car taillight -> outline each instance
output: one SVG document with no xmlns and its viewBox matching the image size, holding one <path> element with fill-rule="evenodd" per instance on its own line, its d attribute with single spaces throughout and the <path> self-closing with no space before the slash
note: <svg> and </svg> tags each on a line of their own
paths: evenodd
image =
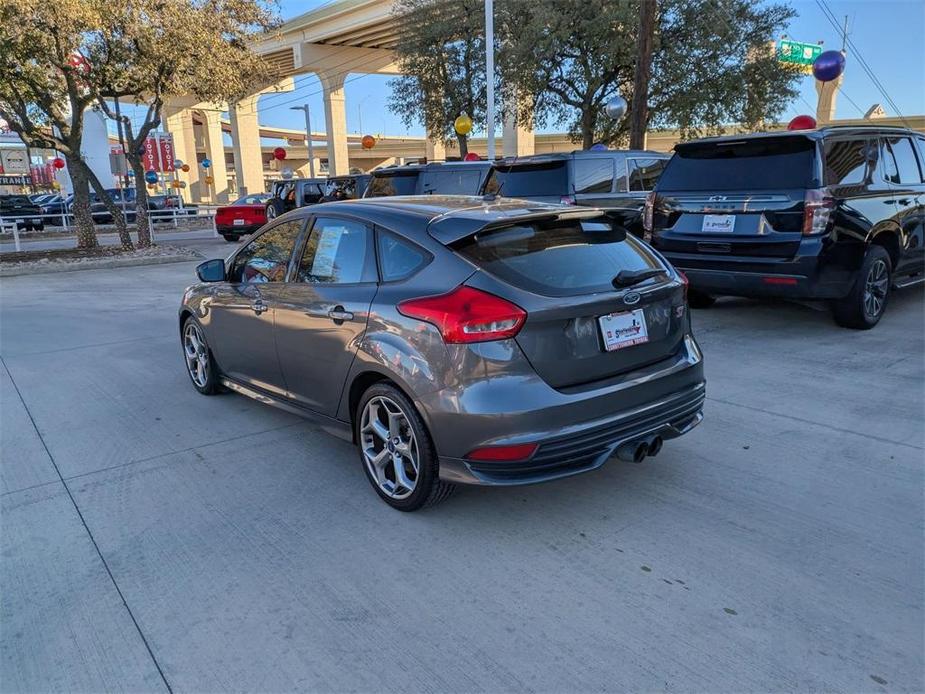
<svg viewBox="0 0 925 694">
<path fill-rule="evenodd" d="M 689 284 L 689 280 L 684 272 L 677 270 L 677 272 L 682 282 L 683 286 L 683 294 L 685 305 L 688 300 Z"/>
<path fill-rule="evenodd" d="M 478 448 L 468 453 L 465 457 L 470 460 L 482 461 L 511 462 L 527 460 L 534 454 L 538 447 L 536 443 L 530 443 L 526 444 L 522 444 L 503 446 L 491 446 Z"/>
<path fill-rule="evenodd" d="M 573 195 L 565 195 L 560 197 L 560 204 L 567 205 L 576 205 L 576 201 Z"/>
<path fill-rule="evenodd" d="M 654 215 L 655 193 L 654 191 L 647 194 L 644 207 L 643 224 L 644 231 L 648 234 L 652 233 L 654 225 Z"/>
<path fill-rule="evenodd" d="M 804 208 L 802 232 L 805 235 L 812 235 L 824 233 L 827 229 L 834 206 L 834 200 L 826 195 L 824 190 L 811 189 L 806 191 L 804 202 Z"/>
<path fill-rule="evenodd" d="M 461 286 L 447 294 L 413 299 L 399 303 L 397 309 L 403 315 L 430 323 L 437 327 L 446 343 L 472 343 L 498 340 L 513 337 L 518 333 L 526 319 L 527 313 L 518 306 L 499 297 L 471 287 Z"/>
</svg>

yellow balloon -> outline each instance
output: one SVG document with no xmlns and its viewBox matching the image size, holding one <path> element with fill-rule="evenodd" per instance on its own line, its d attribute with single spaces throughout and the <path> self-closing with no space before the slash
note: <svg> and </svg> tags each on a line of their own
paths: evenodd
<svg viewBox="0 0 925 694">
<path fill-rule="evenodd" d="M 454 122 L 454 128 L 457 134 L 465 136 L 471 132 L 473 125 L 471 118 L 467 115 L 463 114 L 456 118 Z"/>
</svg>

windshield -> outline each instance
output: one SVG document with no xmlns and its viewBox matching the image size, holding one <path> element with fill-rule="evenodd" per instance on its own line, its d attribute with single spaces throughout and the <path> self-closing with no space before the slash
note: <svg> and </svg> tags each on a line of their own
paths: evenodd
<svg viewBox="0 0 925 694">
<path fill-rule="evenodd" d="M 558 161 L 529 164 L 497 165 L 492 169 L 484 189 L 486 194 L 500 194 L 506 197 L 564 196 L 570 194 L 566 161 Z"/>
<path fill-rule="evenodd" d="M 658 191 L 708 191 L 794 189 L 814 187 L 815 165 L 815 143 L 807 137 L 782 137 L 730 142 L 681 145 L 669 162 L 657 185 Z"/>
<path fill-rule="evenodd" d="M 365 197 L 377 197 L 403 195 L 414 195 L 419 174 L 417 171 L 408 172 L 383 174 L 375 174 L 372 179 L 366 192 Z"/>
</svg>

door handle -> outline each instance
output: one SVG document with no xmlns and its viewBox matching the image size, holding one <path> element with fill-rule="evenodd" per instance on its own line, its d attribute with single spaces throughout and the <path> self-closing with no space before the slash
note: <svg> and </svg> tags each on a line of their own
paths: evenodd
<svg viewBox="0 0 925 694">
<path fill-rule="evenodd" d="M 251 306 L 252 310 L 258 315 L 268 310 L 269 307 L 258 298 Z"/>
<path fill-rule="evenodd" d="M 329 311 L 327 315 L 336 323 L 341 323 L 344 321 L 351 320 L 355 317 L 353 313 L 345 310 L 343 306 L 338 305 L 333 309 Z"/>
</svg>

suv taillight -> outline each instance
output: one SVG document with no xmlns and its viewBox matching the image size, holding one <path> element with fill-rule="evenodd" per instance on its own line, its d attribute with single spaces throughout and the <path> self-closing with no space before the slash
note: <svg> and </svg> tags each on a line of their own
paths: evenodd
<svg viewBox="0 0 925 694">
<path fill-rule="evenodd" d="M 576 205 L 576 201 L 573 195 L 565 195 L 560 197 L 560 204 L 567 205 Z"/>
<path fill-rule="evenodd" d="M 826 195 L 824 190 L 811 189 L 806 191 L 804 202 L 804 207 L 802 233 L 806 235 L 814 235 L 826 232 L 834 205 L 834 200 Z"/>
<path fill-rule="evenodd" d="M 399 303 L 397 309 L 403 315 L 433 324 L 438 329 L 446 343 L 472 343 L 498 340 L 513 337 L 519 332 L 528 314 L 518 306 L 499 297 L 471 287 L 461 286 L 447 294 L 407 300 Z"/>
</svg>

